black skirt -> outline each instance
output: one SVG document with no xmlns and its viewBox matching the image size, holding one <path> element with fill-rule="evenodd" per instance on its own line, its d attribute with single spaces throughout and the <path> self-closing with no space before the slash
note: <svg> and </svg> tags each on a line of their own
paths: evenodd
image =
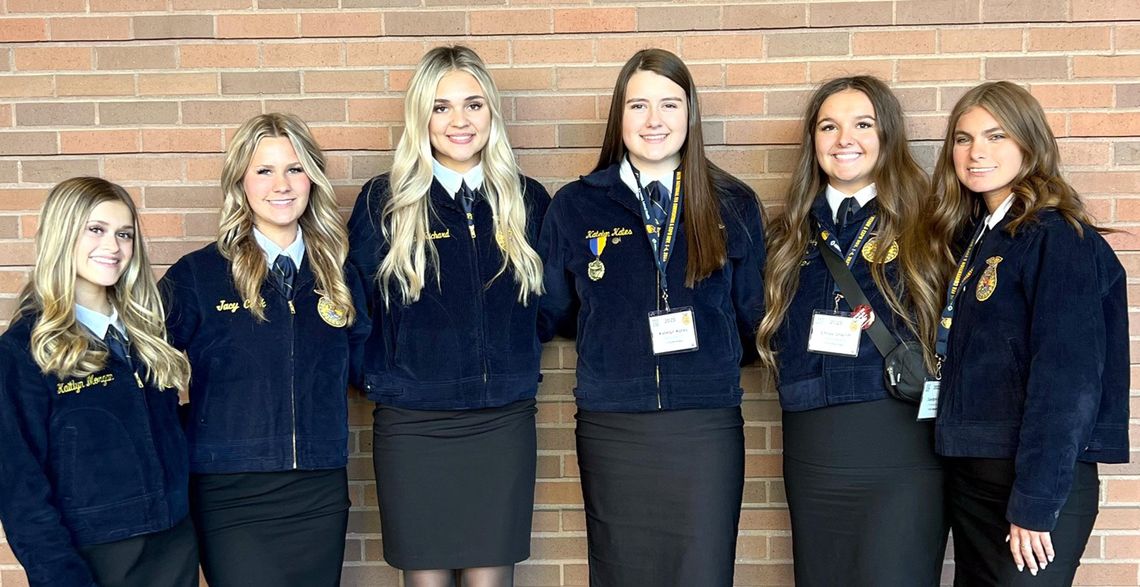
<svg viewBox="0 0 1140 587">
<path fill-rule="evenodd" d="M 374 411 L 374 437 L 373 452 L 385 560 L 391 565 L 404 570 L 451 569 L 509 565 L 529 558 L 536 468 L 535 402 L 532 398 L 497 408 L 458 411 L 412 410 L 378 405 Z"/>
<path fill-rule="evenodd" d="M 933 451 L 933 423 L 915 421 L 917 406 L 899 401 L 886 399 L 783 414 L 784 454 L 784 480 L 791 517 L 795 579 L 798 586 L 874 586 L 885 585 L 938 586 L 948 530 L 943 493 L 944 475 L 940 460 Z"/>
<path fill-rule="evenodd" d="M 340 581 L 349 506 L 346 468 L 327 470 L 191 475 L 191 507 L 198 536 L 203 571 L 210 587 L 336 587 Z"/>
<path fill-rule="evenodd" d="M 97 583 L 102 587 L 151 587 L 159 585 L 167 587 L 197 587 L 199 561 L 197 544 L 191 519 L 188 515 L 181 522 L 166 530 L 109 543 L 78 547 Z"/>
<path fill-rule="evenodd" d="M 625 587 L 629 585 L 731 587 L 733 580 L 736 541 L 744 479 L 743 421 L 739 407 L 639 413 L 622 413 L 578 411 L 576 435 L 587 522 L 590 583 L 591 587 Z"/>
</svg>

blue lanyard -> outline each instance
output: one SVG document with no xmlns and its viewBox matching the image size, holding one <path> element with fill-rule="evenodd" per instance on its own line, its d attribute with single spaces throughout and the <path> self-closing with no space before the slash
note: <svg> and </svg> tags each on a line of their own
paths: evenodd
<svg viewBox="0 0 1140 587">
<path fill-rule="evenodd" d="M 969 245 L 963 254 L 958 264 L 954 277 L 948 287 L 945 304 L 939 322 L 936 344 L 936 351 L 939 361 L 939 372 L 941 363 L 947 355 L 948 347 L 948 339 L 955 311 L 956 299 L 962 284 L 970 275 L 967 271 L 976 248 L 981 244 L 981 237 L 987 226 L 983 220 L 975 231 Z"/>
<path fill-rule="evenodd" d="M 864 223 L 861 228 L 844 257 L 844 261 L 848 268 L 852 268 L 859 250 L 865 242 L 873 229 L 877 223 L 877 215 L 872 214 Z M 819 238 L 838 254 L 844 253 L 833 233 L 819 228 Z M 837 307 L 842 295 L 839 291 L 839 287 L 837 283 L 833 285 L 833 293 Z"/>
<path fill-rule="evenodd" d="M 668 298 L 668 289 L 666 269 L 674 248 L 677 230 L 679 224 L 682 195 L 681 181 L 682 175 L 680 170 L 674 171 L 672 198 L 664 226 L 656 226 L 649 208 L 648 197 L 641 183 L 640 173 L 631 165 L 637 186 L 643 219 L 646 229 L 646 233 L 654 253 L 655 262 L 657 267 L 661 291 L 666 310 L 670 309 Z"/>
</svg>

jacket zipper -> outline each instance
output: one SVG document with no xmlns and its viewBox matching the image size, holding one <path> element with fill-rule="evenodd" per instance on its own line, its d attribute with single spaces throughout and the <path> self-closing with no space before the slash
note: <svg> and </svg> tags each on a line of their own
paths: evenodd
<svg viewBox="0 0 1140 587">
<path fill-rule="evenodd" d="M 476 298 L 479 304 L 478 312 L 480 328 L 480 338 L 482 346 L 480 350 L 483 370 L 482 375 L 482 380 L 484 384 L 483 395 L 486 395 L 486 386 L 489 370 L 486 351 L 487 345 L 484 322 L 486 318 L 484 309 L 485 305 L 485 291 L 482 283 L 478 257 L 479 253 L 474 222 L 474 207 L 471 213 L 466 214 L 469 229 L 474 271 L 474 283 L 477 293 Z"/>
<path fill-rule="evenodd" d="M 290 362 L 290 389 L 291 413 L 292 469 L 298 469 L 297 446 L 296 403 L 295 400 L 295 318 L 296 312 L 293 300 L 287 300 L 288 305 L 290 312 Z"/>
<path fill-rule="evenodd" d="M 660 357 L 654 354 L 655 366 L 656 396 L 657 410 L 663 410 L 662 401 L 660 379 Z M 660 311 L 661 307 L 661 283 L 659 275 L 655 275 L 656 287 L 656 297 L 655 301 L 657 310 Z"/>
</svg>

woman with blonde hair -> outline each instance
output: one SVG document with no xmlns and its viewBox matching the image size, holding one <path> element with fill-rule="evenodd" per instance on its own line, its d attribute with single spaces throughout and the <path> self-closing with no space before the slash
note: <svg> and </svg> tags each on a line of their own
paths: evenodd
<svg viewBox="0 0 1140 587">
<path fill-rule="evenodd" d="M 798 585 L 938 585 L 946 537 L 943 501 L 943 474 L 933 449 L 932 423 L 916 421 L 918 406 L 891 397 L 884 376 L 884 356 L 867 331 L 877 321 L 886 326 L 886 345 L 927 340 L 936 327 L 941 275 L 923 229 L 929 182 L 909 151 L 902 107 L 885 82 L 868 75 L 832 79 L 815 90 L 804 112 L 801 147 L 782 215 L 772 223 L 765 280 L 767 312 L 757 333 L 762 364 L 777 383 L 783 415 L 784 480 L 791 517 L 796 581 Z M 857 293 L 839 285 L 823 256 L 830 255 L 867 299 L 856 303 Z"/>
<path fill-rule="evenodd" d="M 325 158 L 306 125 L 292 114 L 264 114 L 248 120 L 236 132 L 227 149 L 221 179 L 223 198 L 218 241 L 186 255 L 170 268 L 162 282 L 169 306 L 167 322 L 174 345 L 186 351 L 194 371 L 186 429 L 190 447 L 191 497 L 206 579 L 214 586 L 336 586 L 339 582 L 349 505 L 347 482 L 347 388 L 353 365 L 349 345 L 366 337 L 370 322 L 359 305 L 364 293 L 354 271 L 345 272 L 347 237 L 325 169 Z"/>
<path fill-rule="evenodd" d="M 405 102 L 405 129 L 397 147 L 392 170 L 365 183 L 349 221 L 352 261 L 369 287 L 369 304 L 375 325 L 363 351 L 364 384 L 369 398 L 375 402 L 373 451 L 386 562 L 405 571 L 405 584 L 416 587 L 453 585 L 499 587 L 513 585 L 513 564 L 528 558 L 536 464 L 535 405 L 541 350 L 536 331 L 537 298 L 542 292 L 542 265 L 533 248 L 550 197 L 539 183 L 522 176 L 508 142 L 497 89 L 480 57 L 464 46 L 436 47 L 424 55 L 411 79 Z"/>
<path fill-rule="evenodd" d="M 953 532 L 956 585 L 1071 585 L 1097 515 L 1099 485 L 1097 463 L 1125 463 L 1129 457 L 1129 337 L 1125 271 L 1101 233 L 1110 231 L 1095 225 L 1075 189 L 1061 176 L 1059 150 L 1041 106 L 1028 91 L 1010 82 L 987 82 L 968 91 L 953 108 L 934 176 L 937 203 L 932 240 L 946 267 L 945 305 L 935 340 L 942 374 L 936 431 L 937 452 L 946 457 L 948 502 Z"/>
<path fill-rule="evenodd" d="M 764 246 L 761 209 L 753 190 L 712 163 L 704 151 L 699 98 L 691 73 L 679 57 L 662 49 L 644 49 L 632 55 L 616 78 L 603 143 L 594 171 L 562 188 L 554 198 L 543 228 L 541 244 L 547 291 L 540 310 L 540 335 L 577 336 L 576 441 L 585 505 L 591 586 L 618 587 L 630 585 L 728 587 L 733 584 L 736 540 L 744 482 L 744 441 L 739 364 L 748 356 L 763 307 Z"/>
<path fill-rule="evenodd" d="M 145 587 L 153 585 L 196 586 L 198 559 L 193 529 L 188 513 L 186 444 L 178 419 L 178 392 L 187 386 L 190 368 L 185 358 L 167 343 L 162 305 L 139 229 L 138 215 L 130 195 L 120 186 L 96 177 L 79 177 L 63 181 L 51 190 L 41 211 L 36 239 L 36 260 L 13 321 L 0 340 L 0 518 L 7 540 L 34 587 L 61 586 Z"/>
</svg>

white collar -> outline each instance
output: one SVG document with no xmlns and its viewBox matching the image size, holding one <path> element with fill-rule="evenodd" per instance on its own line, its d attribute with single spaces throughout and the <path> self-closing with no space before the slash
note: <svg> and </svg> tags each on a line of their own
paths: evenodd
<svg viewBox="0 0 1140 587">
<path fill-rule="evenodd" d="M 990 230 L 994 229 L 998 223 L 1000 223 L 1011 208 L 1014 201 L 1014 195 L 1011 193 L 997 208 L 993 213 L 985 217 L 984 222 Z"/>
<path fill-rule="evenodd" d="M 283 249 L 266 236 L 258 229 L 255 226 L 253 230 L 255 240 L 266 256 L 266 261 L 268 266 L 272 267 L 274 262 L 279 255 L 284 254 L 288 256 L 294 263 L 295 267 L 299 268 L 305 253 L 306 249 L 303 236 L 303 232 L 299 224 L 295 240 L 287 247 Z"/>
<path fill-rule="evenodd" d="M 463 182 L 472 190 L 478 189 L 483 185 L 484 175 L 481 161 L 465 173 L 461 173 L 446 167 L 440 163 L 433 157 L 432 162 L 433 176 L 444 188 L 447 193 L 454 199 Z"/>
<path fill-rule="evenodd" d="M 101 340 L 105 338 L 108 330 L 113 325 L 126 340 L 127 338 L 125 326 L 122 322 L 116 310 L 112 305 L 112 312 L 110 316 L 105 315 L 97 311 L 85 307 L 77 303 L 75 307 L 76 320 L 94 334 L 97 338 Z"/>
<path fill-rule="evenodd" d="M 825 191 L 826 198 L 832 213 L 833 221 L 837 221 L 838 209 L 842 201 L 848 197 L 854 197 L 861 208 L 877 196 L 877 189 L 873 183 L 849 195 L 845 194 L 830 185 L 827 185 Z"/>
<path fill-rule="evenodd" d="M 628 157 L 624 157 L 621 162 L 619 174 L 622 181 L 632 192 L 636 197 L 641 198 L 637 181 L 631 164 Z M 662 176 L 653 176 L 652 174 L 639 170 L 641 181 L 641 186 L 645 187 L 654 181 L 658 181 L 667 191 L 671 196 L 673 187 L 674 171 L 670 171 L 666 174 Z"/>
</svg>

